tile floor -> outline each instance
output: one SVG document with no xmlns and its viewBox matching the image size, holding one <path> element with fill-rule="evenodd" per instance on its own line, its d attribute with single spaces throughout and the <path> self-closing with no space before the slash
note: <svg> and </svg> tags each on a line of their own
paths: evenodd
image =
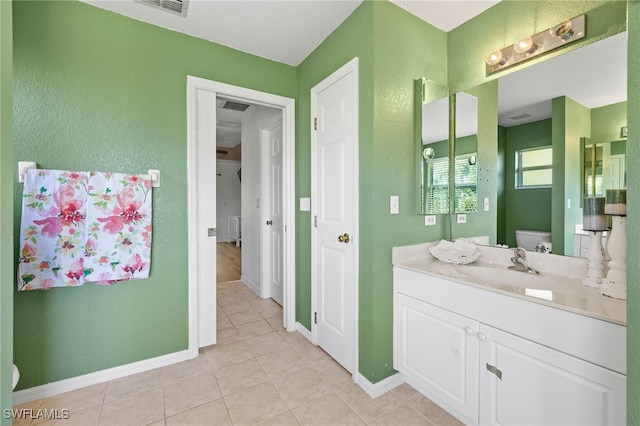
<svg viewBox="0 0 640 426">
<path fill-rule="evenodd" d="M 353 383 L 350 374 L 324 352 L 298 333 L 287 333 L 282 326 L 282 308 L 274 302 L 258 298 L 248 287 L 238 281 L 218 284 L 218 344 L 202 350 L 196 359 L 130 376 L 18 406 L 22 409 L 46 409 L 69 410 L 69 419 L 49 420 L 15 420 L 14 425 L 38 424 L 55 425 L 212 425 L 354 425 L 358 424 L 381 425 L 461 425 L 459 421 L 409 386 L 404 384 L 373 400 L 358 386 Z"/>
</svg>

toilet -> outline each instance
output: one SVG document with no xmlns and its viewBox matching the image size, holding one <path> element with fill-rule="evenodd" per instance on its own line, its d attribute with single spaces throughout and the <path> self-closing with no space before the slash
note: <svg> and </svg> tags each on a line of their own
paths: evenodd
<svg viewBox="0 0 640 426">
<path fill-rule="evenodd" d="M 551 233 L 544 231 L 520 230 L 516 230 L 516 243 L 518 247 L 522 247 L 527 251 L 535 251 L 536 245 L 541 242 L 545 242 L 550 248 L 551 242 Z"/>
</svg>

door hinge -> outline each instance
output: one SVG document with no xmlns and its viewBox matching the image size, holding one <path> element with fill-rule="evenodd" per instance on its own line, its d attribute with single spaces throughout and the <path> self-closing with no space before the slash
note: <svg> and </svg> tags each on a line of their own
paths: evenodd
<svg viewBox="0 0 640 426">
<path fill-rule="evenodd" d="M 502 372 L 496 367 L 487 363 L 486 364 L 486 369 L 497 376 L 500 381 L 502 378 Z"/>
<path fill-rule="evenodd" d="M 317 118 L 314 118 L 314 130 L 317 130 Z"/>
<path fill-rule="evenodd" d="M 208 237 L 215 237 L 217 235 L 217 231 L 216 228 L 209 228 L 207 229 L 208 235 Z"/>
<path fill-rule="evenodd" d="M 314 324 L 317 324 L 317 312 L 314 312 Z"/>
<path fill-rule="evenodd" d="M 317 215 L 315 215 L 314 218 L 314 227 L 317 228 Z"/>
</svg>

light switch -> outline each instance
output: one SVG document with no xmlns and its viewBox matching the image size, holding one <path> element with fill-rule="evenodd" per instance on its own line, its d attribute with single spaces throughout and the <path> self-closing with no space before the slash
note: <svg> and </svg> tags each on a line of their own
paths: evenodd
<svg viewBox="0 0 640 426">
<path fill-rule="evenodd" d="M 463 224 L 467 222 L 467 219 L 466 214 L 457 214 L 457 223 L 459 224 Z"/>
<path fill-rule="evenodd" d="M 426 215 L 425 218 L 425 226 L 431 226 L 436 225 L 436 215 Z"/>
<path fill-rule="evenodd" d="M 310 198 L 300 198 L 300 211 L 310 211 Z"/>
<path fill-rule="evenodd" d="M 390 196 L 390 214 L 399 214 L 399 197 L 397 196 Z"/>
<path fill-rule="evenodd" d="M 489 211 L 489 199 L 488 197 L 484 197 L 483 204 L 483 208 L 485 212 L 488 211 Z"/>
</svg>

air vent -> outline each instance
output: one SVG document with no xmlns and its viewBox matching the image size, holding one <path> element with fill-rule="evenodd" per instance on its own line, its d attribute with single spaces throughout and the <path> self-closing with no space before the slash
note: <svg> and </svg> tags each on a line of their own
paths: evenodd
<svg viewBox="0 0 640 426">
<path fill-rule="evenodd" d="M 133 0 L 134 2 L 139 3 L 145 4 L 156 8 L 162 10 L 184 17 L 186 17 L 187 11 L 188 0 Z"/>
<path fill-rule="evenodd" d="M 244 111 L 251 105 L 232 101 L 226 101 L 226 102 L 222 107 L 223 109 L 227 109 L 244 112 Z"/>
<path fill-rule="evenodd" d="M 528 113 L 524 113 L 519 115 L 509 117 L 510 120 L 518 121 L 527 118 L 532 117 L 532 115 Z"/>
</svg>

